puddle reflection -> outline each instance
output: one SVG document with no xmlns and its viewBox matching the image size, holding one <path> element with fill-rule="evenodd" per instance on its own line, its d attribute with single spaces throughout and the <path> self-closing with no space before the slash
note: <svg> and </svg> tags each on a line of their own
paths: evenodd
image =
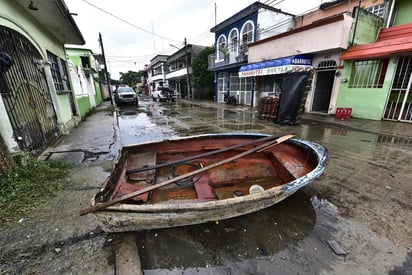
<svg viewBox="0 0 412 275">
<path fill-rule="evenodd" d="M 140 258 L 145 269 L 168 269 L 176 267 L 182 268 L 215 266 L 221 264 L 225 261 L 240 261 L 261 256 L 270 256 L 290 245 L 295 244 L 303 239 L 312 231 L 316 221 L 316 215 L 309 195 L 304 192 L 299 191 L 286 200 L 272 207 L 247 215 L 227 220 L 212 223 L 168 229 L 146 231 L 138 233 L 137 242 Z"/>
<path fill-rule="evenodd" d="M 176 135 L 175 131 L 170 127 L 165 126 L 159 127 L 156 123 L 152 122 L 147 113 L 133 111 L 127 110 L 129 111 L 119 111 L 118 121 L 119 125 L 121 144 L 126 145 L 144 142 L 167 139 L 168 138 L 175 137 Z"/>
</svg>

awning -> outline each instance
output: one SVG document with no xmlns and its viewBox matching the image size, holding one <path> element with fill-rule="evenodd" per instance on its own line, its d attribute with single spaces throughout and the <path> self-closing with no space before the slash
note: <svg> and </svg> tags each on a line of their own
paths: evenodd
<svg viewBox="0 0 412 275">
<path fill-rule="evenodd" d="M 387 57 L 393 54 L 399 54 L 403 53 L 412 52 L 412 23 L 409 23 L 389 28 L 382 29 L 379 34 L 376 42 L 361 45 L 357 45 L 350 48 L 339 58 L 342 60 L 358 60 L 373 59 Z"/>
<path fill-rule="evenodd" d="M 264 61 L 256 63 L 248 64 L 240 67 L 239 72 L 239 77 L 248 77 L 269 75 L 290 73 L 297 72 L 308 71 L 312 69 L 312 55 L 298 55 L 294 56 L 276 59 Z"/>
</svg>

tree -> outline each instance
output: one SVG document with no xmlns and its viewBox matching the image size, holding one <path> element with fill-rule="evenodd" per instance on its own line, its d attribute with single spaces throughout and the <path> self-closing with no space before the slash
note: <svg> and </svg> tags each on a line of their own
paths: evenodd
<svg viewBox="0 0 412 275">
<path fill-rule="evenodd" d="M 126 84 L 131 87 L 134 87 L 137 83 L 141 83 L 141 78 L 143 74 L 143 71 L 137 71 L 139 72 L 131 71 L 130 70 L 126 73 L 120 72 L 120 82 L 124 84 Z"/>
<path fill-rule="evenodd" d="M 208 56 L 216 51 L 214 47 L 207 47 L 200 52 L 198 56 L 193 59 L 192 64 L 192 84 L 195 89 L 196 87 L 196 93 L 195 97 L 202 98 L 211 98 L 214 94 L 214 74 L 212 71 L 208 71 Z"/>
</svg>

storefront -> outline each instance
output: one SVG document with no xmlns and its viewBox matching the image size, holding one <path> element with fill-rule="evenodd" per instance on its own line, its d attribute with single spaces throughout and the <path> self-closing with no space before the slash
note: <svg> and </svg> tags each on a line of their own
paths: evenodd
<svg viewBox="0 0 412 275">
<path fill-rule="evenodd" d="M 242 66 L 239 71 L 239 78 L 254 78 L 255 82 L 254 91 L 252 91 L 253 99 L 253 106 L 259 106 L 267 99 L 278 99 L 276 108 L 271 108 L 269 117 L 274 119 L 276 123 L 287 124 L 294 124 L 297 122 L 299 113 L 304 104 L 306 96 L 309 91 L 311 82 L 313 69 L 312 64 L 312 55 L 296 55 L 277 59 L 269 60 Z"/>
</svg>

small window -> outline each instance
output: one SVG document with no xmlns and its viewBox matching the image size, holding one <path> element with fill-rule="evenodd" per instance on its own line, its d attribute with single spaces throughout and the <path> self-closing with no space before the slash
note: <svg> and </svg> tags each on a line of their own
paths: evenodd
<svg viewBox="0 0 412 275">
<path fill-rule="evenodd" d="M 65 90 L 71 90 L 70 82 L 68 78 L 68 74 L 66 61 L 62 59 L 60 59 L 61 66 L 62 70 L 62 77 L 63 85 Z"/>
<path fill-rule="evenodd" d="M 334 69 L 336 66 L 336 62 L 333 60 L 323 60 L 325 61 L 321 61 L 318 65 L 317 69 Z"/>
<path fill-rule="evenodd" d="M 239 91 L 239 78 L 238 73 L 231 73 L 230 76 L 230 91 Z"/>
<path fill-rule="evenodd" d="M 385 18 L 386 16 L 387 8 L 387 4 L 385 3 L 383 3 L 367 8 L 366 7 L 366 11 L 375 15 L 381 18 Z"/>
<path fill-rule="evenodd" d="M 85 68 L 91 68 L 90 64 L 90 60 L 88 56 L 83 56 L 79 57 L 81 58 L 82 67 Z"/>
<path fill-rule="evenodd" d="M 249 43 L 253 42 L 253 37 L 254 33 L 253 24 L 250 22 L 249 22 L 245 24 L 242 30 L 242 43 Z"/>
<path fill-rule="evenodd" d="M 47 51 L 48 60 L 50 63 L 50 68 L 52 76 L 55 89 L 58 91 L 70 90 L 70 84 L 68 78 L 66 63 L 63 59 L 59 58 L 55 55 L 50 52 Z"/>
<path fill-rule="evenodd" d="M 223 36 L 220 36 L 218 40 L 217 55 L 217 59 L 224 59 L 224 57 L 226 49 L 226 37 L 222 35 Z"/>
<path fill-rule="evenodd" d="M 245 23 L 241 31 L 241 38 L 240 49 L 242 53 L 244 53 L 248 52 L 248 49 L 247 44 L 253 42 L 254 38 L 254 30 L 253 23 L 248 21 L 248 22 Z"/>
<path fill-rule="evenodd" d="M 371 60 L 355 61 L 353 64 L 352 74 L 349 83 L 349 88 L 382 88 L 387 69 L 388 65 L 388 59 L 381 59 L 379 60 Z"/>
<path fill-rule="evenodd" d="M 225 92 L 227 88 L 227 74 L 225 73 L 219 73 L 218 76 L 218 91 L 221 92 Z"/>
<path fill-rule="evenodd" d="M 236 29 L 235 29 L 231 31 L 229 37 L 229 47 L 231 52 L 237 52 L 238 50 L 238 33 Z"/>
</svg>

